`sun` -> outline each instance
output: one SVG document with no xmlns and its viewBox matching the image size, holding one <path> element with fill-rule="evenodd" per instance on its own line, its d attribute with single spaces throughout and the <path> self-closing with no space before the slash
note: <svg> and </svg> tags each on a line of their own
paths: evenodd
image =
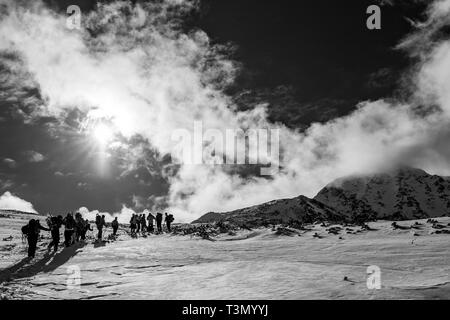
<svg viewBox="0 0 450 320">
<path fill-rule="evenodd" d="M 94 138 L 99 144 L 104 145 L 106 144 L 113 139 L 114 133 L 112 129 L 108 126 L 104 124 L 97 124 L 94 129 L 93 127 L 92 134 Z"/>
</svg>

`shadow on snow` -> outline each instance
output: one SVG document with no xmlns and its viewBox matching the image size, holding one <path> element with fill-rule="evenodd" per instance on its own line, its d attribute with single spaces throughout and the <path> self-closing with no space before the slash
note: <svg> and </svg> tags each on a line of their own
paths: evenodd
<svg viewBox="0 0 450 320">
<path fill-rule="evenodd" d="M 80 252 L 82 252 L 82 248 L 87 244 L 77 243 L 69 247 L 66 247 L 61 251 L 55 254 L 46 252 L 42 258 L 34 263 L 30 264 L 31 259 L 27 257 L 21 260 L 15 264 L 1 271 L 0 272 L 0 283 L 33 276 L 41 272 L 46 273 L 51 272 L 67 262 L 73 257 Z"/>
</svg>

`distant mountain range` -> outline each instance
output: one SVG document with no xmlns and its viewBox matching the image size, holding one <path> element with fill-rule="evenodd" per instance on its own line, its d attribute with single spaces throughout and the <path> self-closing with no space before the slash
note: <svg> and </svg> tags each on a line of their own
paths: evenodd
<svg viewBox="0 0 450 320">
<path fill-rule="evenodd" d="M 420 169 L 408 168 L 400 168 L 391 171 L 369 175 L 351 176 L 338 179 L 325 186 L 313 199 L 304 196 L 288 199 L 276 200 L 250 207 L 223 213 L 209 212 L 192 223 L 199 223 L 219 221 L 226 221 L 238 224 L 258 225 L 297 222 L 305 223 L 317 221 L 338 221 L 361 222 L 371 221 L 379 219 L 392 220 L 404 220 L 443 216 L 450 212 L 450 179 L 435 175 L 431 175 Z"/>
</svg>

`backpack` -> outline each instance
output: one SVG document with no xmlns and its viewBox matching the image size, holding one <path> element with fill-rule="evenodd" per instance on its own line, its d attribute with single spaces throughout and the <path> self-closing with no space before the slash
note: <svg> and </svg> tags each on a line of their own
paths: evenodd
<svg viewBox="0 0 450 320">
<path fill-rule="evenodd" d="M 68 216 L 65 221 L 65 224 L 66 230 L 70 230 L 75 228 L 76 224 L 75 220 L 70 216 Z"/>
<path fill-rule="evenodd" d="M 25 225 L 21 228 L 21 230 L 23 235 L 26 236 L 28 235 L 29 229 L 29 224 Z"/>
<path fill-rule="evenodd" d="M 167 218 L 170 223 L 174 221 L 174 218 L 172 214 L 169 214 Z"/>
<path fill-rule="evenodd" d="M 52 229 L 59 229 L 61 226 L 60 219 L 59 221 L 58 217 L 51 217 L 49 223 L 49 228 Z"/>
<path fill-rule="evenodd" d="M 28 236 L 34 231 L 32 230 L 36 230 L 36 227 L 37 223 L 35 219 L 31 219 L 28 224 L 22 227 L 21 230 L 23 235 Z"/>
</svg>

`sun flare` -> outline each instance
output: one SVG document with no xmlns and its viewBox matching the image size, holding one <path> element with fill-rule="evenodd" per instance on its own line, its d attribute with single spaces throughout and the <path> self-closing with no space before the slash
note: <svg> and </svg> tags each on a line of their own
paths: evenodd
<svg viewBox="0 0 450 320">
<path fill-rule="evenodd" d="M 111 141 L 114 135 L 113 130 L 108 126 L 104 124 L 99 124 L 93 129 L 92 134 L 95 140 L 102 145 L 104 145 L 110 141 Z"/>
</svg>

